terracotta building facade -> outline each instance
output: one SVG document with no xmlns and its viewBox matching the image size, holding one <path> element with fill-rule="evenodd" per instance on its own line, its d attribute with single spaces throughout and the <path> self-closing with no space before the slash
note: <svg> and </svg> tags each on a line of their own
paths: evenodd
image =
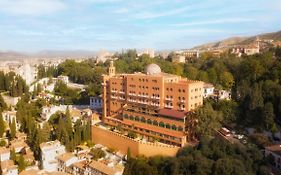
<svg viewBox="0 0 281 175">
<path fill-rule="evenodd" d="M 203 104 L 203 82 L 190 80 L 174 75 L 161 72 L 161 70 L 159 66 L 155 64 L 148 65 L 144 73 L 122 74 L 116 74 L 113 62 L 111 60 L 108 75 L 103 75 L 103 91 L 102 95 L 103 101 L 103 112 L 102 119 L 104 123 L 113 126 L 118 126 L 127 131 L 133 131 L 144 137 L 156 139 L 162 142 L 178 146 L 184 146 L 188 141 L 192 134 L 193 121 L 192 116 L 192 111 Z"/>
</svg>

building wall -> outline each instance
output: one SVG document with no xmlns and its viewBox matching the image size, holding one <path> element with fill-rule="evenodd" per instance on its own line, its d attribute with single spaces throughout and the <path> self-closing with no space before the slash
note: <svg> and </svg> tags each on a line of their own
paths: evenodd
<svg viewBox="0 0 281 175">
<path fill-rule="evenodd" d="M 177 152 L 179 149 L 179 147 L 164 145 L 163 146 L 155 144 L 149 143 L 142 143 L 121 135 L 117 133 L 112 132 L 108 130 L 103 129 L 96 126 L 92 126 L 92 140 L 94 143 L 98 143 L 110 148 L 113 148 L 119 150 L 122 154 L 127 154 L 127 151 L 129 147 L 133 156 L 139 155 L 152 156 L 160 155 L 167 156 L 175 156 Z"/>
<path fill-rule="evenodd" d="M 10 158 L 10 152 L 6 152 L 8 153 L 4 153 L 0 154 L 0 161 L 3 161 L 11 159 Z"/>
</svg>

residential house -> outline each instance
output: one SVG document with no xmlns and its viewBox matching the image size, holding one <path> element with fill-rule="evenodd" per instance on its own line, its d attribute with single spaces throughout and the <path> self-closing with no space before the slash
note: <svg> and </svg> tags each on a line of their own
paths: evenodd
<svg viewBox="0 0 281 175">
<path fill-rule="evenodd" d="M 8 148 L 4 147 L 0 147 L 0 162 L 7 160 L 11 159 L 10 158 L 10 150 Z"/>
<path fill-rule="evenodd" d="M 58 169 L 58 162 L 57 157 L 65 153 L 65 146 L 61 144 L 57 139 L 56 141 L 52 141 L 43 143 L 40 144 L 41 156 L 41 164 L 44 170 L 49 171 L 47 172 L 57 171 Z"/>
<path fill-rule="evenodd" d="M 18 166 L 14 164 L 15 163 L 11 160 L 4 160 L 6 161 L 1 161 L 1 172 L 0 174 L 5 175 L 18 175 Z"/>
<path fill-rule="evenodd" d="M 77 162 L 78 162 L 78 158 L 74 155 L 71 153 L 66 153 L 62 154 L 57 157 L 58 161 L 58 171 L 63 172 L 72 173 L 72 169 L 71 165 Z"/>
</svg>

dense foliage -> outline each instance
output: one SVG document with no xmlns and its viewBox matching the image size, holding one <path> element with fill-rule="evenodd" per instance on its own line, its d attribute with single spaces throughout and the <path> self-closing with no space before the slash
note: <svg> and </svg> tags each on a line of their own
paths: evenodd
<svg viewBox="0 0 281 175">
<path fill-rule="evenodd" d="M 58 139 L 61 143 L 65 145 L 68 151 L 73 151 L 77 145 L 79 145 L 84 142 L 91 140 L 91 129 L 90 120 L 85 122 L 86 121 L 82 122 L 81 120 L 77 120 L 74 125 L 75 126 L 72 126 L 72 122 L 70 117 L 70 113 L 68 109 L 67 110 L 65 114 L 58 112 L 51 116 L 48 123 L 51 128 L 49 129 L 53 131 L 50 136 L 50 138 L 54 139 Z"/>
<path fill-rule="evenodd" d="M 125 168 L 124 175 L 204 175 L 247 175 L 245 174 L 252 175 L 256 174 L 261 175 L 269 175 L 269 171 L 264 160 L 261 152 L 255 148 L 248 149 L 237 145 L 233 145 L 217 138 L 213 139 L 202 138 L 200 144 L 196 147 L 186 147 L 181 149 L 178 153 L 176 157 L 167 157 L 157 156 L 149 158 L 142 157 L 136 158 L 130 158 L 127 163 Z"/>
<path fill-rule="evenodd" d="M 5 72 L 0 71 L 0 91 L 8 91 L 10 96 L 14 97 L 18 97 L 28 92 L 28 87 L 26 84 L 25 80 L 23 80 L 23 78 L 18 75 L 17 76 L 14 72 L 10 72 L 6 74 L 3 73 Z"/>
</svg>

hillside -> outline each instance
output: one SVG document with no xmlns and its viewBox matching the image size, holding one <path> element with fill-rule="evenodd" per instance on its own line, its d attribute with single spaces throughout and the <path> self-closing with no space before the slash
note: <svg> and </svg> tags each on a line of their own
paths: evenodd
<svg viewBox="0 0 281 175">
<path fill-rule="evenodd" d="M 281 41 L 281 31 L 276 32 L 261 34 L 253 36 L 245 37 L 233 37 L 223 40 L 215 42 L 205 44 L 197 46 L 191 49 L 207 50 L 205 49 L 227 48 L 236 45 L 244 45 L 253 44 L 256 40 L 257 37 L 262 40 L 268 40 Z"/>
</svg>

